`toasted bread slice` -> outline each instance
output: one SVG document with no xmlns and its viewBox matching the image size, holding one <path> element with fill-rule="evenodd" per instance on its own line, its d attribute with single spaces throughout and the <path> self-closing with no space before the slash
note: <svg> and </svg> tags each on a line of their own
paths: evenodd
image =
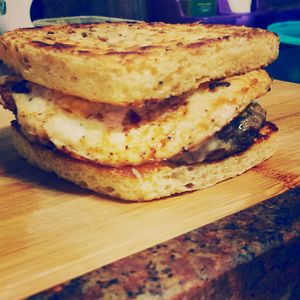
<svg viewBox="0 0 300 300">
<path fill-rule="evenodd" d="M 269 89 L 272 81 L 265 70 L 256 70 L 243 75 L 229 77 L 222 81 L 202 84 L 198 89 L 178 97 L 173 97 L 161 102 L 148 103 L 141 107 L 126 107 L 91 103 L 82 99 L 62 94 L 34 85 L 26 85 L 32 89 L 28 94 L 16 93 L 12 94 L 16 105 L 12 105 L 10 98 L 3 95 L 3 99 L 7 99 L 7 106 L 14 108 L 19 123 L 27 135 L 34 136 L 34 140 L 49 142 L 57 148 L 65 151 L 70 155 L 77 156 L 103 164 L 112 166 L 137 165 L 151 161 L 158 161 L 168 159 L 182 152 L 199 145 L 222 128 L 243 111 L 250 102 L 266 93 Z"/>
<path fill-rule="evenodd" d="M 146 201 L 188 191 L 196 190 L 211 186 L 221 181 L 238 175 L 268 159 L 275 151 L 277 147 L 276 127 L 272 123 L 267 123 L 267 125 L 261 129 L 261 138 L 256 141 L 248 150 L 220 161 L 209 163 L 201 163 L 190 165 L 178 165 L 166 162 L 143 165 L 139 166 L 118 168 L 102 166 L 91 162 L 85 162 L 77 160 L 57 151 L 53 151 L 41 145 L 29 142 L 17 129 L 13 127 L 13 141 L 18 152 L 32 164 L 46 171 L 56 173 L 58 176 L 73 182 L 85 188 L 96 191 L 96 192 L 130 201 Z"/>
<path fill-rule="evenodd" d="M 197 87 L 202 83 L 210 80 L 248 72 L 265 66 L 272 62 L 278 55 L 279 40 L 277 36 L 264 30 L 243 27 L 220 25 L 184 24 L 142 23 L 111 23 L 76 25 L 52 26 L 29 29 L 22 29 L 6 33 L 0 37 L 0 57 L 3 61 L 26 79 L 52 89 L 93 101 L 112 103 L 123 105 L 130 103 L 140 103 L 147 99 L 161 99 L 181 94 Z"/>
</svg>

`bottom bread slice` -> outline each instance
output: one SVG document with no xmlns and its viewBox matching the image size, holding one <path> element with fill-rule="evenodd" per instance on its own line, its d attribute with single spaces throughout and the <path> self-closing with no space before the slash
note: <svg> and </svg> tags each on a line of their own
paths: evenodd
<svg viewBox="0 0 300 300">
<path fill-rule="evenodd" d="M 189 165 L 178 165 L 166 162 L 155 163 L 132 167 L 115 168 L 73 158 L 57 151 L 35 143 L 30 142 L 12 125 L 12 138 L 15 146 L 20 155 L 24 157 L 30 163 L 48 172 L 54 172 L 60 177 L 75 183 L 80 186 L 97 192 L 103 194 L 129 201 L 146 201 L 188 191 L 196 190 L 208 187 L 214 185 L 219 182 L 241 174 L 266 160 L 273 154 L 277 147 L 275 131 L 270 124 L 261 130 L 268 132 L 260 138 L 246 151 L 219 161 L 207 163 L 201 163 Z"/>
</svg>

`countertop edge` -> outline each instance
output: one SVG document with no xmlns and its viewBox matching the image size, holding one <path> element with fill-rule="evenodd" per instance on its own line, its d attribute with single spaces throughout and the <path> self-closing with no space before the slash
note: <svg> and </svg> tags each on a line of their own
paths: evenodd
<svg viewBox="0 0 300 300">
<path fill-rule="evenodd" d="M 300 293 L 300 186 L 254 206 L 150 248 L 125 258 L 28 298 L 31 300 L 76 299 L 203 299 L 295 299 Z"/>
</svg>

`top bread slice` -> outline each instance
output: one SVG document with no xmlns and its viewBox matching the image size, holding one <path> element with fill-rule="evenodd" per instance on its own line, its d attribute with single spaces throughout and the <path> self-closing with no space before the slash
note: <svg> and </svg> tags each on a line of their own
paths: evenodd
<svg viewBox="0 0 300 300">
<path fill-rule="evenodd" d="M 9 66 L 22 75 L 25 79 L 70 95 L 78 96 L 91 101 L 125 105 L 131 103 L 138 104 L 148 99 L 162 99 L 172 96 L 178 95 L 195 88 L 201 83 L 214 79 L 245 73 L 266 66 L 278 57 L 279 38 L 272 33 L 261 29 L 254 29 L 236 26 L 192 24 L 136 23 L 122 23 L 109 23 L 55 26 L 21 29 L 5 33 L 0 39 L 0 58 Z"/>
</svg>

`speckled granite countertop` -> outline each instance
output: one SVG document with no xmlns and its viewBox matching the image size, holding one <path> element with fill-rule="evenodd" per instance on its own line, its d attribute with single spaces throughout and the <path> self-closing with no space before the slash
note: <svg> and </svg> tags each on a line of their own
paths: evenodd
<svg viewBox="0 0 300 300">
<path fill-rule="evenodd" d="M 300 299 L 300 186 L 256 206 L 195 230 L 126 258 L 43 292 L 30 298 L 31 300 L 46 299 L 52 300 L 69 299 L 215 299 Z"/>
</svg>

